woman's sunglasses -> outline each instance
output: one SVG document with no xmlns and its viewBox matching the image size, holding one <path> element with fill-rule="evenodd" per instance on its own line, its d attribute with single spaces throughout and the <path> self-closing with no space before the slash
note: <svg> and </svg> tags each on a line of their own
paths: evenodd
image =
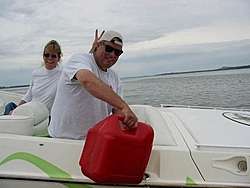
<svg viewBox="0 0 250 188">
<path fill-rule="evenodd" d="M 105 44 L 104 41 L 100 44 L 106 45 L 105 46 L 105 51 L 109 53 L 113 52 L 114 50 L 114 54 L 118 57 L 124 52 L 121 50 L 114 49 L 114 48 L 110 46 Z"/>
<path fill-rule="evenodd" d="M 46 54 L 42 55 L 46 58 L 52 57 L 50 58 L 56 59 L 57 57 L 57 55 L 55 54 L 44 53 Z"/>
</svg>

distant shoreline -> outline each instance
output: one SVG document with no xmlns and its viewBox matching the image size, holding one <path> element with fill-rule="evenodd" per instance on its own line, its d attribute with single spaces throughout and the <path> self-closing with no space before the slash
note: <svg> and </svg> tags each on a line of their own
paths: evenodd
<svg viewBox="0 0 250 188">
<path fill-rule="evenodd" d="M 178 74 L 195 73 L 204 72 L 221 71 L 227 70 L 240 69 L 245 69 L 250 68 L 250 65 L 245 65 L 243 66 L 226 67 L 217 68 L 219 69 L 202 70 L 193 71 L 179 72 L 164 73 L 153 75 L 142 76 L 130 77 L 126 77 L 122 79 L 125 79 L 132 78 L 149 77 L 156 76 L 171 75 Z M 26 87 L 29 87 L 29 85 L 17 85 L 15 86 L 0 86 L 0 89 L 19 88 Z"/>
<path fill-rule="evenodd" d="M 245 69 L 250 68 L 250 65 L 243 65 L 245 66 L 241 66 L 227 67 L 223 67 L 216 69 L 202 70 L 192 71 L 176 72 L 167 73 L 163 73 L 152 75 L 137 76 L 133 77 L 127 77 L 121 79 L 124 79 L 136 78 L 149 77 L 157 76 L 170 75 L 181 74 L 194 73 L 205 72 L 220 71 L 230 70 L 239 69 Z"/>
<path fill-rule="evenodd" d="M 244 65 L 244 66 L 228 67 L 222 67 L 217 69 L 203 70 L 192 71 L 180 72 L 164 73 L 153 75 L 156 76 L 169 75 L 176 74 L 180 74 L 193 73 L 204 72 L 219 71 L 229 70 L 238 69 L 245 69 L 250 68 L 250 65 Z"/>
<path fill-rule="evenodd" d="M 0 86 L 0 89 L 7 89 L 12 88 L 16 88 L 29 87 L 29 85 L 18 85 L 14 86 Z"/>
</svg>

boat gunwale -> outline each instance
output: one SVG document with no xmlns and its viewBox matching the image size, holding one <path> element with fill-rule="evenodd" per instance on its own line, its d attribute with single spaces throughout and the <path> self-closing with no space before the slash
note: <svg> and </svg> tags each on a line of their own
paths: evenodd
<svg viewBox="0 0 250 188">
<path fill-rule="evenodd" d="M 167 104 L 160 104 L 160 107 L 163 108 L 184 108 L 199 109 L 204 109 L 219 110 L 226 110 L 239 111 L 243 111 L 250 112 L 250 109 L 238 108 L 234 108 L 220 107 L 204 106 L 197 106 L 187 105 L 183 105 Z"/>
</svg>

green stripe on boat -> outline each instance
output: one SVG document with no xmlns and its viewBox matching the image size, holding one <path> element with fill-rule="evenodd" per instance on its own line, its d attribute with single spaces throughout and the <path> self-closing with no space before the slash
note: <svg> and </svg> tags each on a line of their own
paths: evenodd
<svg viewBox="0 0 250 188">
<path fill-rule="evenodd" d="M 51 178 L 66 179 L 72 179 L 71 175 L 64 171 L 54 165 L 43 159 L 35 155 L 29 153 L 23 152 L 17 152 L 5 158 L 0 164 L 1 165 L 2 165 L 10 161 L 17 159 L 26 161 L 34 165 L 44 172 L 45 173 Z"/>
<path fill-rule="evenodd" d="M 15 160 L 17 159 L 26 161 L 34 165 L 44 172 L 45 173 L 51 178 L 64 179 L 68 179 L 72 180 L 73 179 L 71 176 L 71 175 L 52 164 L 45 160 L 35 155 L 29 153 L 23 152 L 17 152 L 5 158 L 0 164 L 0 166 L 10 161 Z M 85 185 L 81 184 L 73 183 L 60 183 L 63 185 L 68 188 L 92 188 L 92 186 Z"/>
<path fill-rule="evenodd" d="M 193 180 L 189 177 L 187 177 L 186 180 L 186 185 L 198 185 L 193 181 L 195 180 Z"/>
</svg>

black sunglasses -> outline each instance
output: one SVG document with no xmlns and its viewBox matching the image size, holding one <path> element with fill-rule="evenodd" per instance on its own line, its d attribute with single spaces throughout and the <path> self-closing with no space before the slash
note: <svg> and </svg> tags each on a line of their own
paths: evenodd
<svg viewBox="0 0 250 188">
<path fill-rule="evenodd" d="M 57 55 L 55 54 L 44 53 L 46 54 L 42 55 L 46 58 L 52 57 L 50 58 L 56 59 L 57 57 Z"/>
<path fill-rule="evenodd" d="M 124 52 L 121 50 L 114 49 L 114 48 L 108 45 L 106 45 L 103 41 L 101 44 L 105 45 L 105 51 L 109 53 L 110 53 L 114 51 L 114 54 L 118 57 Z"/>
</svg>

